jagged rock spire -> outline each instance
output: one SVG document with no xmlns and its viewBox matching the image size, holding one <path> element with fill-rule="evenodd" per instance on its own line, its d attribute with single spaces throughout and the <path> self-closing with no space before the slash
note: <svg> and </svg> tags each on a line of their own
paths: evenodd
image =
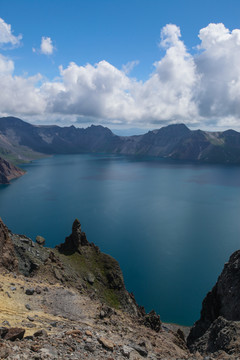
<svg viewBox="0 0 240 360">
<path fill-rule="evenodd" d="M 75 252 L 81 252 L 80 249 L 83 246 L 88 246 L 89 244 L 87 239 L 85 233 L 81 231 L 81 225 L 78 219 L 75 219 L 72 226 L 72 232 L 70 236 L 66 237 L 65 242 L 57 247 L 60 252 L 68 254 L 72 254 Z"/>
</svg>

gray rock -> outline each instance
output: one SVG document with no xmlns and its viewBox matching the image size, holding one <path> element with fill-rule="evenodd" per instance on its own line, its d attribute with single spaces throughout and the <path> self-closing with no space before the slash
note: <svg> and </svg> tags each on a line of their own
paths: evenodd
<svg viewBox="0 0 240 360">
<path fill-rule="evenodd" d="M 138 345 L 134 344 L 132 344 L 131 347 L 135 350 L 143 357 L 147 357 L 148 355 L 148 350 L 147 352 L 146 348 L 144 348 Z"/>
<path fill-rule="evenodd" d="M 95 280 L 95 278 L 93 274 L 89 272 L 87 275 L 87 278 L 86 278 L 89 284 L 93 285 L 93 284 Z"/>
<path fill-rule="evenodd" d="M 43 238 L 43 237 L 38 235 L 37 237 L 36 235 L 36 241 L 39 245 L 44 246 L 45 244 L 45 238 Z"/>
<path fill-rule="evenodd" d="M 42 291 L 40 287 L 38 285 L 35 289 L 35 291 L 37 294 L 41 294 Z"/>
<path fill-rule="evenodd" d="M 47 331 L 43 329 L 39 330 L 32 335 L 35 337 L 47 336 Z"/>
<path fill-rule="evenodd" d="M 191 330 L 187 340 L 187 343 L 190 348 L 196 348 L 195 344 L 199 343 L 200 339 L 205 337 L 205 332 L 210 336 L 209 330 L 212 324 L 220 317 L 230 321 L 240 321 L 240 271 L 240 249 L 231 255 L 229 262 L 225 264 L 224 268 L 215 285 L 211 291 L 207 295 L 203 301 L 200 319 L 195 323 Z M 217 332 L 217 326 L 213 327 Z"/>
<path fill-rule="evenodd" d="M 33 295 L 35 291 L 33 288 L 28 288 L 27 290 L 26 288 L 25 294 L 28 295 Z"/>
<path fill-rule="evenodd" d="M 131 348 L 125 345 L 121 348 L 121 352 L 124 357 L 129 358 L 130 358 L 130 354 L 132 350 Z"/>
<path fill-rule="evenodd" d="M 93 344 L 89 343 L 87 343 L 86 345 L 85 343 L 84 350 L 88 351 L 92 353 L 95 351 L 95 346 Z"/>
<path fill-rule="evenodd" d="M 30 316 L 27 316 L 27 319 L 32 322 L 34 321 L 34 318 Z"/>
<path fill-rule="evenodd" d="M 31 309 L 31 307 L 28 303 L 27 305 L 26 303 L 25 308 L 30 311 Z"/>
</svg>

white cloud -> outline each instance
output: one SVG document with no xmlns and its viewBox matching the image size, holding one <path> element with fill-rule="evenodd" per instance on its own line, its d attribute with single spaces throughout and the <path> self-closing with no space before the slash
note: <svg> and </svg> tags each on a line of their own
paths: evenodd
<svg viewBox="0 0 240 360">
<path fill-rule="evenodd" d="M 203 117 L 225 118 L 231 116 L 240 117 L 240 69 L 239 65 L 240 53 L 240 30 L 236 29 L 231 32 L 222 24 L 210 24 L 205 28 L 200 30 L 199 37 L 201 41 L 199 48 L 202 52 L 195 59 L 198 71 L 201 75 L 201 88 L 198 94 L 199 112 Z"/>
<path fill-rule="evenodd" d="M 14 64 L 12 60 L 10 60 L 2 55 L 0 53 L 0 75 L 5 74 L 11 74 L 14 70 Z"/>
<path fill-rule="evenodd" d="M 125 74 L 129 74 L 133 69 L 133 68 L 139 64 L 139 60 L 133 60 L 135 61 L 131 61 L 126 64 L 125 63 L 122 67 L 122 69 Z"/>
<path fill-rule="evenodd" d="M 1 92 L 0 101 L 0 108 L 1 114 L 18 115 L 16 116 L 39 114 L 43 114 L 45 107 L 46 107 L 45 100 L 38 87 L 37 88 L 38 83 L 41 79 L 41 75 L 37 75 L 32 77 L 28 77 L 14 76 L 12 74 L 14 70 L 14 65 L 13 61 L 8 59 L 0 54 L 0 94 Z"/>
<path fill-rule="evenodd" d="M 175 25 L 170 24 L 164 27 L 161 32 L 161 40 L 160 45 L 166 49 L 166 54 L 161 60 L 155 63 L 155 71 L 145 83 L 141 85 L 137 95 L 138 105 L 142 107 L 141 117 L 143 119 L 147 117 L 153 120 L 158 121 L 169 120 L 167 121 L 184 120 L 189 120 L 197 116 L 197 107 L 194 98 L 194 92 L 197 85 L 198 77 L 193 57 L 188 53 L 184 44 L 180 39 L 180 29 Z"/>
<path fill-rule="evenodd" d="M 14 36 L 12 33 L 11 25 L 6 23 L 5 22 L 1 17 L 0 19 L 0 43 L 1 47 L 3 45 L 10 44 L 16 46 L 20 45 L 20 42 L 22 38 L 22 35 Z"/>
<path fill-rule="evenodd" d="M 54 45 L 53 47 L 52 41 L 50 37 L 42 37 L 41 40 L 40 52 L 43 54 L 47 55 L 51 55 L 52 54 L 54 50 Z M 35 49 L 32 50 L 35 52 Z"/>
<path fill-rule="evenodd" d="M 34 114 L 38 119 L 46 117 L 50 119 L 58 118 L 65 119 L 69 124 L 69 119 L 91 119 L 108 124 L 118 123 L 148 127 L 180 121 L 206 128 L 212 124 L 216 127 L 234 127 L 240 129 L 240 68 L 239 64 L 240 54 L 240 29 L 231 31 L 222 24 L 211 24 L 200 30 L 199 35 L 200 42 L 197 47 L 197 53 L 193 55 L 189 52 L 181 38 L 180 28 L 173 24 L 168 24 L 162 30 L 159 45 L 165 52 L 164 56 L 156 62 L 154 71 L 145 82 L 139 81 L 130 77 L 129 72 L 138 62 L 129 62 L 120 70 L 104 60 L 94 65 L 88 64 L 82 67 L 72 61 L 66 68 L 60 67 L 60 75 L 57 81 L 43 81 L 39 86 L 39 77 L 27 78 L 13 76 L 14 65 L 12 61 L 0 55 L 0 90 L 1 94 L 0 107 L 5 113 L 23 115 L 29 115 Z M 51 38 L 44 38 L 46 47 L 41 47 L 41 51 L 48 54 L 52 53 L 53 49 Z"/>
<path fill-rule="evenodd" d="M 43 97 L 36 86 L 41 77 L 38 75 L 28 78 L 21 77 L 8 75 L 4 75 L 0 77 L 0 91 L 1 95 L 0 100 L 0 105 L 1 113 L 18 116 L 44 114 L 45 105 L 45 101 Z"/>
</svg>

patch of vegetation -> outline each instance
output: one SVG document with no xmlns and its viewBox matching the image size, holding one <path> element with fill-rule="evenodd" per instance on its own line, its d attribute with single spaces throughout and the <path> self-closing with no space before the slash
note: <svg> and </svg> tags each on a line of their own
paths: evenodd
<svg viewBox="0 0 240 360">
<path fill-rule="evenodd" d="M 82 254 L 76 253 L 69 255 L 59 254 L 57 251 L 56 254 L 61 260 L 64 263 L 76 274 L 77 278 L 81 278 L 84 282 L 88 289 L 95 288 L 97 292 L 99 298 L 108 305 L 117 309 L 119 308 L 121 303 L 120 299 L 121 295 L 119 289 L 112 288 L 109 280 L 112 276 L 113 273 L 118 280 L 123 283 L 121 272 L 117 261 L 110 256 L 102 253 L 97 252 L 94 248 L 90 247 L 83 247 L 82 250 Z M 93 285 L 90 285 L 87 280 L 89 273 L 93 274 L 95 278 Z"/>
</svg>

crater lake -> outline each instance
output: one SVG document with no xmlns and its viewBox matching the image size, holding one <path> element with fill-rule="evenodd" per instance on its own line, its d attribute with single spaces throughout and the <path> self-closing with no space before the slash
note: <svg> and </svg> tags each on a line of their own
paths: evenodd
<svg viewBox="0 0 240 360">
<path fill-rule="evenodd" d="M 224 265 L 232 252 L 240 248 L 240 166 L 205 165 L 155 159 L 96 154 L 97 155 L 63 155 L 46 158 L 22 166 L 28 173 L 7 185 L 0 185 L 0 215 L 5 223 L 13 232 L 27 235 L 33 239 L 39 234 L 46 238 L 46 246 L 53 247 L 62 242 L 71 232 L 71 227 L 75 218 L 79 219 L 89 241 L 99 246 L 102 251 L 111 255 L 119 261 L 128 291 L 133 292 L 138 303 L 150 311 L 153 307 L 160 315 L 162 321 L 187 325 L 191 325 L 199 318 L 202 300 L 215 283 Z"/>
</svg>

